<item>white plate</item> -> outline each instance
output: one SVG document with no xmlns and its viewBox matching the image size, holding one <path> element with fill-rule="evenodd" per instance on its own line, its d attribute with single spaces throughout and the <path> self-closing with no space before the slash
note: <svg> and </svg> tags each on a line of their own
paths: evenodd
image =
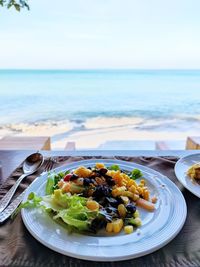
<svg viewBox="0 0 200 267">
<path fill-rule="evenodd" d="M 175 173 L 178 179 L 183 185 L 186 188 L 192 193 L 198 197 L 200 198 L 200 185 L 194 181 L 192 181 L 190 177 L 187 175 L 187 171 L 189 168 L 190 167 L 196 163 L 200 162 L 200 154 L 191 154 L 193 155 L 186 156 L 178 160 L 175 166 Z"/>
<path fill-rule="evenodd" d="M 178 233 L 181 229 L 185 221 L 187 212 L 186 204 L 181 192 L 168 178 L 153 170 L 137 164 L 114 160 L 87 160 L 73 163 L 56 169 L 56 172 L 69 169 L 73 169 L 81 165 L 88 166 L 94 166 L 96 162 L 103 162 L 107 166 L 118 164 L 121 169 L 130 171 L 134 168 L 139 168 L 143 173 L 148 185 L 153 195 L 157 195 L 158 199 L 155 212 L 152 213 L 140 210 L 140 212 L 143 224 L 140 229 L 131 234 L 127 235 L 123 233 L 116 235 L 83 235 L 75 233 L 70 234 L 63 228 L 51 219 L 48 215 L 43 213 L 38 209 L 22 209 L 22 217 L 25 225 L 31 234 L 40 242 L 51 249 L 63 254 L 77 258 L 96 261 L 116 261 L 139 257 L 150 253 L 162 247 L 172 240 Z M 47 176 L 44 175 L 33 182 L 26 193 L 25 200 L 30 192 L 35 192 L 39 195 L 44 195 L 45 184 Z"/>
</svg>

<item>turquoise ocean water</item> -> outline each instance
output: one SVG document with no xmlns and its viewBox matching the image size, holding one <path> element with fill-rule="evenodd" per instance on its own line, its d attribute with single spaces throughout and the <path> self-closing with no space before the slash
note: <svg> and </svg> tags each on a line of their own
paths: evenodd
<svg viewBox="0 0 200 267">
<path fill-rule="evenodd" d="M 141 117 L 146 119 L 161 120 L 164 122 L 171 119 L 176 119 L 187 124 L 187 122 L 195 122 L 199 123 L 200 117 L 200 71 L 184 70 L 165 70 L 161 71 L 145 70 L 113 70 L 91 71 L 87 70 L 83 71 L 47 70 L 0 70 L 0 125 L 25 122 L 23 123 L 28 123 L 48 121 L 61 121 L 65 120 L 78 121 L 83 121 L 89 118 L 100 117 Z"/>
</svg>

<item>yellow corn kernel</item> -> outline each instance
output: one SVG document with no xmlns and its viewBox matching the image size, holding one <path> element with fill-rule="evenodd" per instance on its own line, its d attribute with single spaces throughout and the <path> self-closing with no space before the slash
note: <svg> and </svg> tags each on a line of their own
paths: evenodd
<svg viewBox="0 0 200 267">
<path fill-rule="evenodd" d="M 133 220 L 135 221 L 135 225 L 139 227 L 140 226 L 142 225 L 142 222 L 140 218 L 138 217 L 137 217 Z"/>
<path fill-rule="evenodd" d="M 112 190 L 112 194 L 114 198 L 115 197 L 122 195 L 122 194 L 126 189 L 126 187 L 124 186 L 120 187 L 118 187 Z"/>
<path fill-rule="evenodd" d="M 148 188 L 149 187 L 145 186 L 144 185 L 143 190 L 148 190 Z"/>
<path fill-rule="evenodd" d="M 127 205 L 129 202 L 129 198 L 126 196 L 121 196 L 121 198 L 123 202 L 123 203 Z"/>
<path fill-rule="evenodd" d="M 121 186 L 122 184 L 122 186 L 126 186 L 127 183 L 126 180 L 123 179 L 122 182 Z"/>
<path fill-rule="evenodd" d="M 136 188 L 135 194 L 138 194 L 139 196 L 139 193 L 137 189 Z"/>
<path fill-rule="evenodd" d="M 145 186 L 146 183 L 144 179 L 143 178 L 140 182 L 141 185 Z"/>
<path fill-rule="evenodd" d="M 139 195 L 138 194 L 134 194 L 133 199 L 132 197 L 133 201 L 137 201 L 139 199 Z"/>
<path fill-rule="evenodd" d="M 122 178 L 123 176 L 123 184 L 126 185 L 127 185 L 128 181 L 129 183 L 129 178 L 126 174 L 122 173 L 121 174 Z"/>
<path fill-rule="evenodd" d="M 75 170 L 74 173 L 80 177 L 87 178 L 85 177 L 89 177 L 92 172 L 91 170 L 86 168 L 87 167 L 81 166 Z"/>
<path fill-rule="evenodd" d="M 106 227 L 106 231 L 110 233 L 113 231 L 113 224 L 111 223 L 107 223 Z"/>
<path fill-rule="evenodd" d="M 101 168 L 105 168 L 105 165 L 102 163 L 96 163 L 96 168 L 101 169 Z"/>
<path fill-rule="evenodd" d="M 127 181 L 129 181 L 129 177 L 124 173 L 121 173 L 121 175 L 123 178 L 124 179 Z"/>
<path fill-rule="evenodd" d="M 124 196 L 128 197 L 132 199 L 134 198 L 134 193 L 133 193 L 129 191 L 125 191 L 120 194 L 123 196 Z"/>
<path fill-rule="evenodd" d="M 118 185 L 122 186 L 123 184 L 123 176 L 122 178 L 121 174 L 119 170 L 118 171 L 117 170 L 113 176 L 113 178 Z"/>
<path fill-rule="evenodd" d="M 123 175 L 126 180 L 129 181 L 130 179 L 128 175 L 124 173 Z"/>
<path fill-rule="evenodd" d="M 137 187 L 137 184 L 134 180 L 130 179 L 129 180 L 127 184 L 128 188 L 129 187 L 133 185 L 136 187 Z"/>
<path fill-rule="evenodd" d="M 122 183 L 125 187 L 127 183 L 126 176 L 125 178 L 122 172 L 121 174 Z"/>
<path fill-rule="evenodd" d="M 106 174 L 109 176 L 111 176 L 113 178 L 116 172 L 117 171 L 109 170 L 108 170 Z"/>
<path fill-rule="evenodd" d="M 134 229 L 132 225 L 128 225 L 124 227 L 124 232 L 127 234 L 131 234 L 132 233 Z"/>
<path fill-rule="evenodd" d="M 149 198 L 150 194 L 148 190 L 145 189 L 143 193 L 143 196 L 145 200 L 149 200 Z"/>
<path fill-rule="evenodd" d="M 125 184 L 123 178 L 120 177 L 118 180 L 117 184 L 120 186 L 125 186 L 126 184 L 126 182 Z"/>
<path fill-rule="evenodd" d="M 140 197 L 142 197 L 143 199 L 144 195 L 144 190 L 142 189 L 141 191 L 139 190 L 138 189 Z"/>
<path fill-rule="evenodd" d="M 136 192 L 136 188 L 133 184 L 130 188 L 129 186 L 128 192 L 129 190 L 130 192 L 135 193 Z"/>
<path fill-rule="evenodd" d="M 94 211 L 95 210 L 99 210 L 99 205 L 96 201 L 92 200 L 88 200 L 86 204 L 87 208 Z"/>
<path fill-rule="evenodd" d="M 119 188 L 116 188 L 112 190 L 112 196 L 115 197 L 116 197 L 120 195 L 120 191 Z"/>
<path fill-rule="evenodd" d="M 119 204 L 118 207 L 118 212 L 120 216 L 120 217 L 124 218 L 126 215 L 127 211 L 124 205 L 125 204 Z"/>
<path fill-rule="evenodd" d="M 141 195 L 143 193 L 143 189 L 142 188 L 138 186 L 137 190 L 138 190 L 139 195 Z"/>
<path fill-rule="evenodd" d="M 136 210 L 133 215 L 134 218 L 136 218 L 140 217 L 139 211 L 137 210 Z"/>
<path fill-rule="evenodd" d="M 134 185 L 134 181 L 131 179 L 129 179 L 127 183 L 127 187 L 129 187 L 133 185 Z"/>
<path fill-rule="evenodd" d="M 123 226 L 123 220 L 122 219 L 118 219 L 114 221 L 113 221 L 112 225 L 113 223 L 113 232 L 115 233 L 119 233 L 121 230 Z"/>
<path fill-rule="evenodd" d="M 115 233 L 119 233 L 121 230 L 121 228 L 119 224 L 113 224 L 113 232 Z"/>
</svg>

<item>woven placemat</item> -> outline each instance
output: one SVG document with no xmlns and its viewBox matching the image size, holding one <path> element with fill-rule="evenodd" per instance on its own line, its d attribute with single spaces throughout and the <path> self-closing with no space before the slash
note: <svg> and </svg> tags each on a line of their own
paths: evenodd
<svg viewBox="0 0 200 267">
<path fill-rule="evenodd" d="M 145 267 L 156 266 L 200 266 L 200 229 L 199 225 L 200 221 L 200 204 L 199 199 L 183 188 L 176 178 L 174 172 L 174 166 L 178 158 L 170 157 L 159 157 L 155 158 L 151 157 L 112 157 L 112 159 L 119 159 L 144 165 L 160 172 L 172 180 L 182 191 L 186 200 L 188 208 L 188 217 L 185 225 L 178 236 L 166 246 L 159 250 L 146 256 L 131 260 L 120 262 L 106 262 L 102 263 L 98 262 L 93 262 L 81 260 L 65 256 L 51 250 L 41 244 L 30 235 L 23 224 L 20 213 L 13 221 L 9 220 L 4 224 L 0 226 L 0 266 L 25 266 L 44 267 L 75 266 L 79 267 L 82 266 L 86 267 L 103 266 L 124 266 L 122 267 L 139 266 Z M 20 165 L 6 181 L 0 189 L 0 197 L 2 197 L 22 173 L 22 165 Z M 103 157 L 55 157 L 56 163 L 54 167 L 61 166 L 73 162 L 88 159 L 100 159 Z M 36 173 L 28 177 L 22 182 L 16 194 L 16 195 L 23 191 L 40 173 Z"/>
</svg>

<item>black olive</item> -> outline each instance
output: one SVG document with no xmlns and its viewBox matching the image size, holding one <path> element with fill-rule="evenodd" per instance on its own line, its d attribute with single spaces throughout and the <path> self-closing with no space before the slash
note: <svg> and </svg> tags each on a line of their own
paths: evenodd
<svg viewBox="0 0 200 267">
<path fill-rule="evenodd" d="M 111 176 L 105 175 L 104 174 L 104 178 L 105 178 L 108 185 L 110 186 L 114 186 L 115 185 L 115 181 L 114 180 Z"/>
<path fill-rule="evenodd" d="M 119 204 L 117 199 L 111 197 L 107 197 L 106 199 L 109 204 L 113 207 L 117 207 Z"/>
<path fill-rule="evenodd" d="M 104 177 L 107 181 L 107 179 L 112 179 L 112 177 L 106 174 L 105 173 Z"/>
<path fill-rule="evenodd" d="M 129 213 L 126 214 L 126 219 L 131 218 L 133 218 L 133 214 L 129 212 Z"/>
<path fill-rule="evenodd" d="M 103 177 L 107 172 L 108 170 L 105 168 L 101 168 L 99 171 L 99 172 Z"/>
<path fill-rule="evenodd" d="M 83 181 L 83 185 L 85 186 L 89 186 L 90 182 L 91 184 L 91 179 L 87 178 L 84 178 Z"/>
<path fill-rule="evenodd" d="M 89 167 L 87 169 L 91 170 L 93 168 Z"/>
<path fill-rule="evenodd" d="M 127 206 L 126 204 L 126 208 L 128 212 L 133 213 L 136 211 L 136 207 L 132 204 L 128 204 Z"/>
<path fill-rule="evenodd" d="M 109 186 L 114 186 L 115 184 L 115 180 L 113 179 L 107 179 L 106 181 Z"/>
<path fill-rule="evenodd" d="M 113 211 L 111 207 L 107 207 L 106 210 L 106 212 L 110 213 L 114 212 Z"/>
<path fill-rule="evenodd" d="M 79 178 L 79 176 L 75 174 L 72 174 L 71 178 L 70 176 L 70 181 L 71 181 L 75 180 Z"/>
<path fill-rule="evenodd" d="M 105 227 L 106 225 L 106 220 L 102 218 L 103 219 L 97 218 L 95 218 L 92 222 L 90 227 L 91 229 L 92 230 L 96 232 L 96 231 Z"/>
<path fill-rule="evenodd" d="M 101 206 L 105 206 L 107 203 L 106 198 L 104 197 L 100 198 L 101 199 L 97 198 L 94 198 L 95 201 L 96 199 Z"/>
<path fill-rule="evenodd" d="M 98 198 L 96 199 L 100 199 L 105 196 L 105 197 L 109 196 L 111 192 L 110 190 L 111 189 L 106 186 L 100 185 L 99 184 L 96 188 L 94 194 L 93 192 L 93 197 Z"/>
</svg>

